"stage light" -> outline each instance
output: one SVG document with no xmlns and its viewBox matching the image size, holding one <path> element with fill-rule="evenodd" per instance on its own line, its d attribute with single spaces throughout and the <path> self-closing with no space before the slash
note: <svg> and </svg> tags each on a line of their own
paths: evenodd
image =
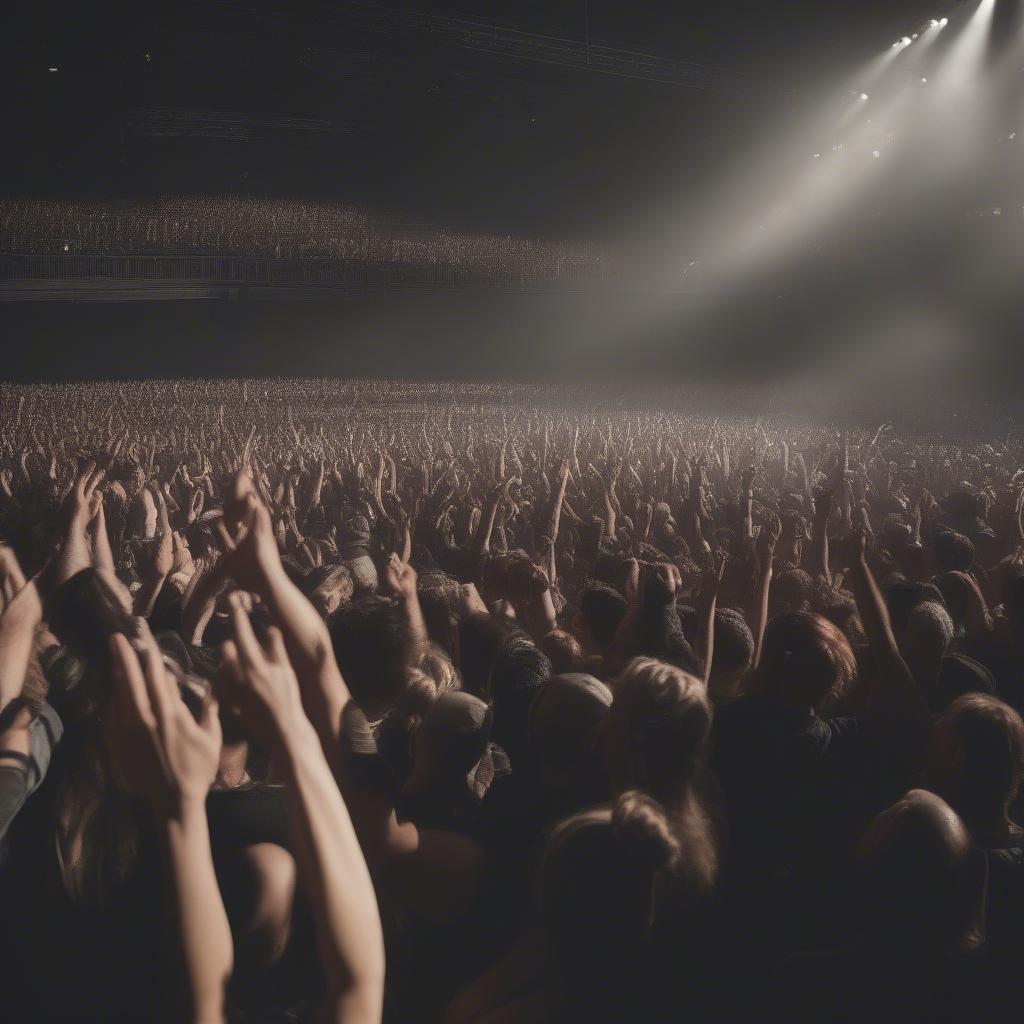
<svg viewBox="0 0 1024 1024">
<path fill-rule="evenodd" d="M 814 153 L 813 156 L 814 159 L 819 159 L 821 155 L 820 153 Z"/>
<path fill-rule="evenodd" d="M 864 92 L 860 93 L 860 99 L 863 101 L 867 101 L 869 98 L 868 94 Z"/>
<path fill-rule="evenodd" d="M 922 77 L 921 81 L 923 85 L 924 84 L 927 84 L 928 80 L 926 77 Z"/>
<path fill-rule="evenodd" d="M 910 37 L 904 36 L 901 40 L 901 44 L 904 46 L 909 46 L 912 41 Z"/>
<path fill-rule="evenodd" d="M 944 27 L 948 25 L 948 17 L 943 17 L 939 22 L 939 27 Z"/>
<path fill-rule="evenodd" d="M 879 159 L 881 154 L 879 150 L 875 149 L 872 153 L 873 158 L 878 159 Z"/>
<path fill-rule="evenodd" d="M 935 19 L 931 19 L 929 23 L 929 28 L 934 28 L 939 27 L 939 21 Z"/>
<path fill-rule="evenodd" d="M 48 70 L 51 73 L 55 73 L 59 71 L 58 67 L 54 66 L 50 66 L 49 65 Z"/>
</svg>

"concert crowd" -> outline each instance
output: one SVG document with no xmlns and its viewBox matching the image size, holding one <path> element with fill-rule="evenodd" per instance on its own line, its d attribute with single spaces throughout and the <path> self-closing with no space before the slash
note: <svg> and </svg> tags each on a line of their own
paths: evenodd
<svg viewBox="0 0 1024 1024">
<path fill-rule="evenodd" d="M 1012 434 L 925 445 L 882 423 L 860 428 L 595 405 L 503 402 L 500 389 L 405 388 L 400 383 L 237 380 L 0 387 L 0 1018 L 11 1021 L 372 1021 L 507 1024 L 548 1021 L 1007 1021 L 1023 995 L 1024 843 L 1019 804 L 1024 758 L 1024 444 Z"/>
<path fill-rule="evenodd" d="M 0 199 L 0 251 L 31 255 L 126 255 L 231 256 L 304 259 L 348 259 L 376 266 L 446 267 L 480 277 L 519 275 L 535 281 L 607 271 L 607 255 L 595 246 L 472 233 L 445 228 L 403 225 L 355 207 L 305 201 L 251 197 L 186 195 L 162 197 L 151 203 L 13 199 Z"/>
</svg>

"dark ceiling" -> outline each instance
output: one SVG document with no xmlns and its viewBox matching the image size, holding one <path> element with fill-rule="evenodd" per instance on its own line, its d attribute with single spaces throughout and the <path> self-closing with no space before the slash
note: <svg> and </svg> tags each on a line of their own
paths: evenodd
<svg viewBox="0 0 1024 1024">
<path fill-rule="evenodd" d="M 138 197 L 173 191 L 238 191 L 336 199 L 400 211 L 407 218 L 509 232 L 595 234 L 635 204 L 667 191 L 693 188 L 740 152 L 774 102 L 805 80 L 792 72 L 812 53 L 819 64 L 863 55 L 951 1 L 869 0 L 837 5 L 803 0 L 719 3 L 493 2 L 322 3 L 298 0 L 96 4 L 41 2 L 4 13 L 2 194 Z M 585 42 L 611 51 L 604 72 L 589 71 L 578 58 Z M 506 32 L 500 43 L 487 40 L 487 25 Z M 659 58 L 633 71 L 638 55 Z"/>
</svg>

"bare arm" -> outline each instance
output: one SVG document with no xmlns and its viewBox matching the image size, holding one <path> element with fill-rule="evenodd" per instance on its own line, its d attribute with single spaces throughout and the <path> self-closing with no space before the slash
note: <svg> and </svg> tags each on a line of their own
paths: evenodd
<svg viewBox="0 0 1024 1024">
<path fill-rule="evenodd" d="M 155 640 L 147 633 L 139 643 L 141 658 L 121 633 L 111 637 L 111 652 L 117 696 L 105 724 L 123 776 L 146 801 L 156 821 L 168 873 L 188 994 L 190 1019 L 200 1022 L 224 1020 L 224 991 L 233 966 L 232 936 L 214 872 L 205 805 L 206 796 L 216 772 L 222 740 L 215 701 L 206 702 L 201 721 L 197 724 L 180 698 L 176 682 L 165 670 Z"/>
<path fill-rule="evenodd" d="M 926 702 L 898 648 L 884 600 L 866 560 L 864 532 L 860 530 L 851 540 L 852 553 L 850 573 L 859 613 L 876 662 L 877 677 L 870 696 L 869 713 L 878 725 L 883 735 L 896 750 L 922 741 L 928 725 L 928 710 Z"/>
<path fill-rule="evenodd" d="M 349 1024 L 381 1020 L 384 985 L 384 943 L 374 888 L 350 815 L 311 725 L 303 711 L 297 678 L 288 660 L 281 632 L 272 629 L 264 646 L 259 643 L 239 602 L 233 602 L 234 641 L 225 646 L 224 692 L 239 709 L 256 736 L 266 745 L 287 787 L 289 820 L 296 854 L 314 918 L 318 952 L 328 982 L 319 1012 L 320 1020 Z"/>
</svg>

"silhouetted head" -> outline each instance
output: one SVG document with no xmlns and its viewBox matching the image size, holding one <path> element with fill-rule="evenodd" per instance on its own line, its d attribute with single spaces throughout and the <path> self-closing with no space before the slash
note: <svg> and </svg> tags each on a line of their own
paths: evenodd
<svg viewBox="0 0 1024 1024">
<path fill-rule="evenodd" d="M 626 611 L 626 600 L 620 593 L 612 588 L 596 582 L 591 582 L 584 587 L 579 597 L 579 615 L 573 623 L 573 629 L 583 648 L 588 653 L 601 654 L 605 651 Z"/>
<path fill-rule="evenodd" d="M 466 785 L 467 776 L 486 751 L 490 739 L 492 719 L 490 710 L 484 702 L 468 693 L 449 691 L 438 696 L 426 710 L 412 740 L 412 769 L 406 787 L 407 794 L 436 793 L 451 793 Z"/>
<path fill-rule="evenodd" d="M 939 952 L 975 947 L 982 941 L 984 897 L 987 874 L 985 858 L 974 846 L 964 823 L 943 799 L 923 790 L 914 790 L 874 818 L 865 832 L 858 850 L 875 927 L 909 946 L 932 948 Z"/>
<path fill-rule="evenodd" d="M 330 627 L 333 648 L 341 671 L 355 699 L 371 719 L 384 714 L 395 702 L 405 687 L 412 657 L 403 611 L 391 602 L 365 597 L 342 607 Z"/>
<path fill-rule="evenodd" d="M 773 693 L 793 706 L 810 708 L 817 711 L 840 697 L 854 680 L 856 673 L 856 660 L 846 636 L 831 622 L 819 615 L 806 612 L 787 612 L 772 619 L 766 628 L 760 664 L 758 670 L 758 685 L 762 692 Z"/>
<path fill-rule="evenodd" d="M 704 758 L 712 720 L 712 707 L 703 681 L 667 663 L 648 658 L 634 658 L 613 684 L 614 697 L 606 731 L 606 762 L 613 793 L 638 788 L 649 792 L 667 806 L 674 807 L 686 792 Z"/>
<path fill-rule="evenodd" d="M 974 564 L 976 555 L 974 543 L 966 536 L 960 533 L 948 530 L 939 532 L 934 536 L 933 547 L 937 564 L 940 572 L 955 571 L 969 571 Z"/>
<path fill-rule="evenodd" d="M 931 695 L 938 675 L 942 659 L 953 640 L 955 631 L 952 619 L 942 604 L 929 600 L 919 604 L 911 610 L 904 625 L 894 631 L 903 657 L 918 683 Z"/>
<path fill-rule="evenodd" d="M 549 839 L 540 868 L 540 902 L 547 947 L 557 969 L 575 984 L 607 983 L 608 976 L 642 955 L 657 911 L 661 877 L 679 857 L 679 846 L 664 810 L 655 800 L 639 792 L 624 792 L 610 808 L 595 809 L 568 819 L 556 828 Z"/>
<path fill-rule="evenodd" d="M 551 662 L 553 671 L 557 673 L 570 672 L 577 666 L 583 655 L 580 643 L 575 636 L 563 630 L 556 629 L 549 632 L 542 637 L 539 644 L 540 649 L 544 652 Z"/>
<path fill-rule="evenodd" d="M 813 579 L 804 569 L 794 568 L 779 573 L 773 582 L 769 595 L 771 614 L 793 611 L 806 611 L 810 606 L 814 590 Z"/>
<path fill-rule="evenodd" d="M 1010 808 L 1017 798 L 1024 775 L 1024 723 L 1016 711 L 995 697 L 987 694 L 973 693 L 954 700 L 933 727 L 927 761 L 927 780 L 929 787 L 946 799 L 979 838 L 999 835 L 1007 830 Z"/>
<path fill-rule="evenodd" d="M 530 757 L 540 785 L 549 803 L 566 813 L 602 799 L 607 790 L 602 749 L 602 739 L 612 701 L 611 689 L 594 677 L 579 672 L 553 676 L 540 685 L 530 705 L 528 726 Z"/>
</svg>

